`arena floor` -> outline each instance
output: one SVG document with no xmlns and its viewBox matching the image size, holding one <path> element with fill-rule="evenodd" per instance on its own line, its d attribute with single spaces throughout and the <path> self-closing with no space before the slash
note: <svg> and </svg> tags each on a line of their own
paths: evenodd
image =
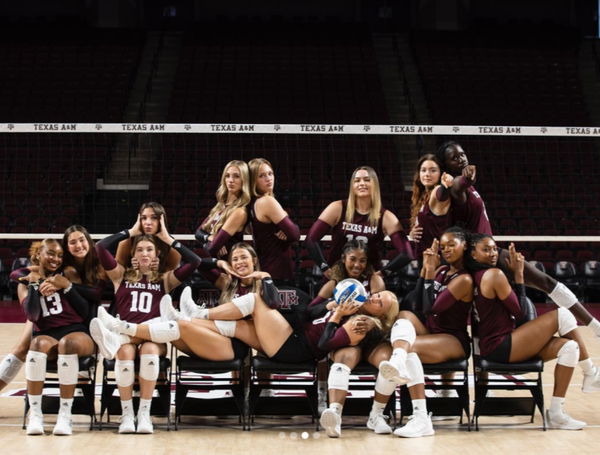
<svg viewBox="0 0 600 455">
<path fill-rule="evenodd" d="M 246 454 L 317 453 L 352 455 L 379 453 L 406 453 L 465 454 L 498 453 L 509 450 L 513 453 L 526 452 L 573 454 L 597 453 L 597 445 L 600 438 L 600 394 L 583 394 L 580 389 L 582 376 L 577 368 L 567 396 L 566 410 L 574 417 L 587 422 L 589 427 L 581 431 L 541 430 L 541 420 L 538 413 L 533 424 L 528 424 L 528 417 L 480 417 L 480 432 L 467 432 L 465 427 L 460 426 L 457 419 L 435 423 L 436 436 L 411 440 L 401 439 L 391 435 L 376 435 L 363 426 L 365 418 L 347 418 L 343 422 L 356 425 L 343 429 L 341 439 L 330 439 L 322 432 L 317 433 L 308 418 L 261 420 L 251 432 L 242 431 L 234 420 L 220 420 L 217 427 L 206 425 L 206 420 L 197 419 L 198 427 L 190 425 L 191 419 L 177 431 L 166 431 L 160 420 L 155 418 L 155 433 L 151 435 L 118 435 L 114 428 L 88 431 L 89 418 L 75 415 L 75 431 L 72 437 L 59 437 L 50 435 L 55 419 L 53 415 L 46 416 L 46 436 L 26 436 L 21 427 L 23 408 L 22 390 L 25 386 L 23 371 L 0 395 L 0 437 L 5 453 L 48 453 L 75 454 L 109 452 L 114 454 L 129 453 L 229 453 L 240 451 Z M 1 323 L 0 328 L 0 356 L 7 354 L 21 330 L 21 323 Z M 593 360 L 600 365 L 600 340 L 584 327 L 585 338 Z M 544 390 L 547 405 L 552 391 L 553 362 L 545 367 Z"/>
</svg>

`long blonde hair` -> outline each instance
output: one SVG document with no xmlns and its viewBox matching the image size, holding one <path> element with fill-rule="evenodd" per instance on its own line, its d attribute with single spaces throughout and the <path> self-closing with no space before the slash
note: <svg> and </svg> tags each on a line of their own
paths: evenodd
<svg viewBox="0 0 600 455">
<path fill-rule="evenodd" d="M 245 207 L 249 203 L 251 198 L 250 193 L 250 175 L 248 166 L 245 161 L 235 160 L 231 160 L 224 168 L 219 186 L 216 192 L 216 197 L 217 203 L 211 210 L 202 228 L 207 231 L 212 235 L 216 234 L 234 210 L 241 207 Z M 225 180 L 226 173 L 231 166 L 238 166 L 242 181 L 241 195 L 229 206 L 226 205 L 229 194 Z M 211 224 L 213 220 L 217 215 L 221 216 L 211 228 Z"/>
<path fill-rule="evenodd" d="M 161 251 L 157 244 L 156 238 L 152 235 L 144 234 L 133 238 L 130 256 L 133 257 L 137 246 L 141 241 L 148 241 L 153 244 L 158 258 L 161 259 Z M 125 271 L 123 278 L 126 281 L 136 283 L 140 281 L 143 277 L 143 275 L 139 269 L 133 269 L 132 267 L 128 267 Z M 157 270 L 152 270 L 148 277 L 148 281 L 154 283 L 160 281 L 164 275 Z"/>
<path fill-rule="evenodd" d="M 420 170 L 423 163 L 428 160 L 436 163 L 440 169 L 442 168 L 438 159 L 434 154 L 425 154 L 418 160 L 416 169 L 413 180 L 411 203 L 411 213 L 410 224 L 411 230 L 415 225 L 417 216 L 423 205 L 429 200 L 432 189 L 428 189 L 420 182 Z"/>
<path fill-rule="evenodd" d="M 231 302 L 240 282 L 240 279 L 236 277 L 232 277 L 227 286 L 223 289 L 219 298 L 219 305 L 227 302 Z M 233 245 L 229 254 L 228 261 L 231 265 L 231 259 L 233 252 L 237 249 L 245 249 L 251 256 L 254 263 L 254 271 L 260 271 L 260 267 L 257 254 L 253 247 L 247 243 L 243 242 L 239 242 Z M 259 293 L 261 288 L 261 280 L 254 280 L 251 293 Z"/>
<path fill-rule="evenodd" d="M 257 182 L 260 170 L 260 167 L 264 164 L 268 165 L 273 171 L 273 166 L 267 159 L 263 158 L 255 158 L 248 162 L 250 174 L 250 187 L 252 196 L 259 197 L 264 194 L 259 193 L 257 187 Z M 273 196 L 273 192 L 269 195 Z"/>
<path fill-rule="evenodd" d="M 379 291 L 385 293 L 392 297 L 392 303 L 387 313 L 383 315 L 381 315 L 379 319 L 381 320 L 383 326 L 383 330 L 387 333 L 389 333 L 398 315 L 399 311 L 399 302 L 397 297 L 395 293 L 389 290 Z"/>
<path fill-rule="evenodd" d="M 350 185 L 345 220 L 348 224 L 352 222 L 356 208 L 356 197 L 353 188 L 353 183 L 358 171 L 363 170 L 367 171 L 372 183 L 371 198 L 371 207 L 369 213 L 369 221 L 371 226 L 374 227 L 378 225 L 381 209 L 382 207 L 380 186 L 377 174 L 373 168 L 369 166 L 360 166 L 353 171 L 350 181 Z"/>
</svg>

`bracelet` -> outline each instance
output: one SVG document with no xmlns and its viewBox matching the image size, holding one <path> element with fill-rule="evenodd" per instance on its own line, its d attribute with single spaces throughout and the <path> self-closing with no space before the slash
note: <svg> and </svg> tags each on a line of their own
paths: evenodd
<svg viewBox="0 0 600 455">
<path fill-rule="evenodd" d="M 73 287 L 73 283 L 69 283 L 69 285 L 64 289 L 63 293 L 66 294 L 70 291 L 71 291 L 72 287 Z"/>
</svg>

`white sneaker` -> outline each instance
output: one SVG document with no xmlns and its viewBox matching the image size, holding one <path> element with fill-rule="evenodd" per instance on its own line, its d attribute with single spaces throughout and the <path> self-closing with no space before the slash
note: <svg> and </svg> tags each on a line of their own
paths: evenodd
<svg viewBox="0 0 600 455">
<path fill-rule="evenodd" d="M 341 433 L 341 416 L 336 412 L 332 409 L 327 408 L 322 412 L 320 419 L 320 425 L 325 429 L 327 436 L 332 438 L 336 438 L 340 437 Z"/>
<path fill-rule="evenodd" d="M 399 385 L 407 384 L 411 379 L 406 368 L 406 364 L 395 364 L 390 361 L 384 360 L 379 365 L 379 373 L 387 380 L 392 381 Z"/>
<path fill-rule="evenodd" d="M 113 332 L 117 332 L 122 322 L 118 317 L 115 317 L 109 314 L 103 306 L 98 307 L 97 317 L 104 326 L 104 327 Z"/>
<path fill-rule="evenodd" d="M 136 432 L 135 421 L 133 414 L 123 414 L 120 419 L 120 423 L 118 431 L 119 434 L 130 434 Z"/>
<path fill-rule="evenodd" d="M 121 346 L 119 335 L 106 328 L 102 323 L 99 318 L 94 318 L 90 323 L 90 334 L 91 336 L 98 346 L 100 352 L 105 359 L 112 360 Z"/>
<path fill-rule="evenodd" d="M 394 435 L 407 438 L 414 438 L 433 435 L 435 433 L 431 419 L 431 415 L 423 412 L 419 412 L 412 415 L 406 425 L 394 431 Z"/>
<path fill-rule="evenodd" d="M 191 319 L 195 318 L 202 319 L 207 319 L 207 309 L 204 305 L 200 306 L 195 303 L 191 297 L 187 299 L 180 298 L 180 311 L 182 315 Z"/>
<path fill-rule="evenodd" d="M 63 413 L 59 413 L 58 416 L 57 421 L 54 427 L 53 432 L 54 435 L 72 435 L 72 422 L 70 414 Z"/>
<path fill-rule="evenodd" d="M 138 413 L 137 420 L 137 429 L 136 433 L 141 434 L 153 434 L 153 426 L 152 421 L 148 413 Z"/>
<path fill-rule="evenodd" d="M 39 435 L 44 434 L 43 421 L 43 414 L 35 412 L 30 411 L 27 424 L 26 431 L 26 435 Z"/>
<path fill-rule="evenodd" d="M 173 307 L 172 302 L 171 296 L 169 294 L 165 294 L 162 298 L 160 302 L 160 313 L 161 321 L 167 321 L 190 320 L 190 318 L 184 315 Z"/>
<path fill-rule="evenodd" d="M 594 365 L 593 369 L 593 373 L 586 375 L 584 374 L 582 386 L 582 392 L 586 393 L 590 393 L 600 391 L 600 368 Z"/>
<path fill-rule="evenodd" d="M 385 416 L 381 413 L 375 413 L 371 412 L 368 419 L 367 424 L 367 428 L 371 429 L 377 434 L 388 434 L 392 433 L 392 428 L 388 425 L 387 420 L 387 416 Z"/>
<path fill-rule="evenodd" d="M 580 430 L 588 425 L 585 422 L 574 419 L 567 414 L 563 411 L 556 414 L 552 413 L 552 415 L 549 410 L 546 410 L 546 426 L 552 429 L 575 430 Z"/>
</svg>

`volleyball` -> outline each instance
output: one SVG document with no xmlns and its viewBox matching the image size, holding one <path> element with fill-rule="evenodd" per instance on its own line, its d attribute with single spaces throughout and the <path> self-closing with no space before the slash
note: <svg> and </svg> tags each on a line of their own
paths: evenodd
<svg viewBox="0 0 600 455">
<path fill-rule="evenodd" d="M 338 305 L 352 299 L 360 305 L 364 304 L 367 299 L 367 293 L 365 287 L 357 280 L 352 278 L 343 280 L 336 285 L 333 294 L 334 299 Z"/>
</svg>

